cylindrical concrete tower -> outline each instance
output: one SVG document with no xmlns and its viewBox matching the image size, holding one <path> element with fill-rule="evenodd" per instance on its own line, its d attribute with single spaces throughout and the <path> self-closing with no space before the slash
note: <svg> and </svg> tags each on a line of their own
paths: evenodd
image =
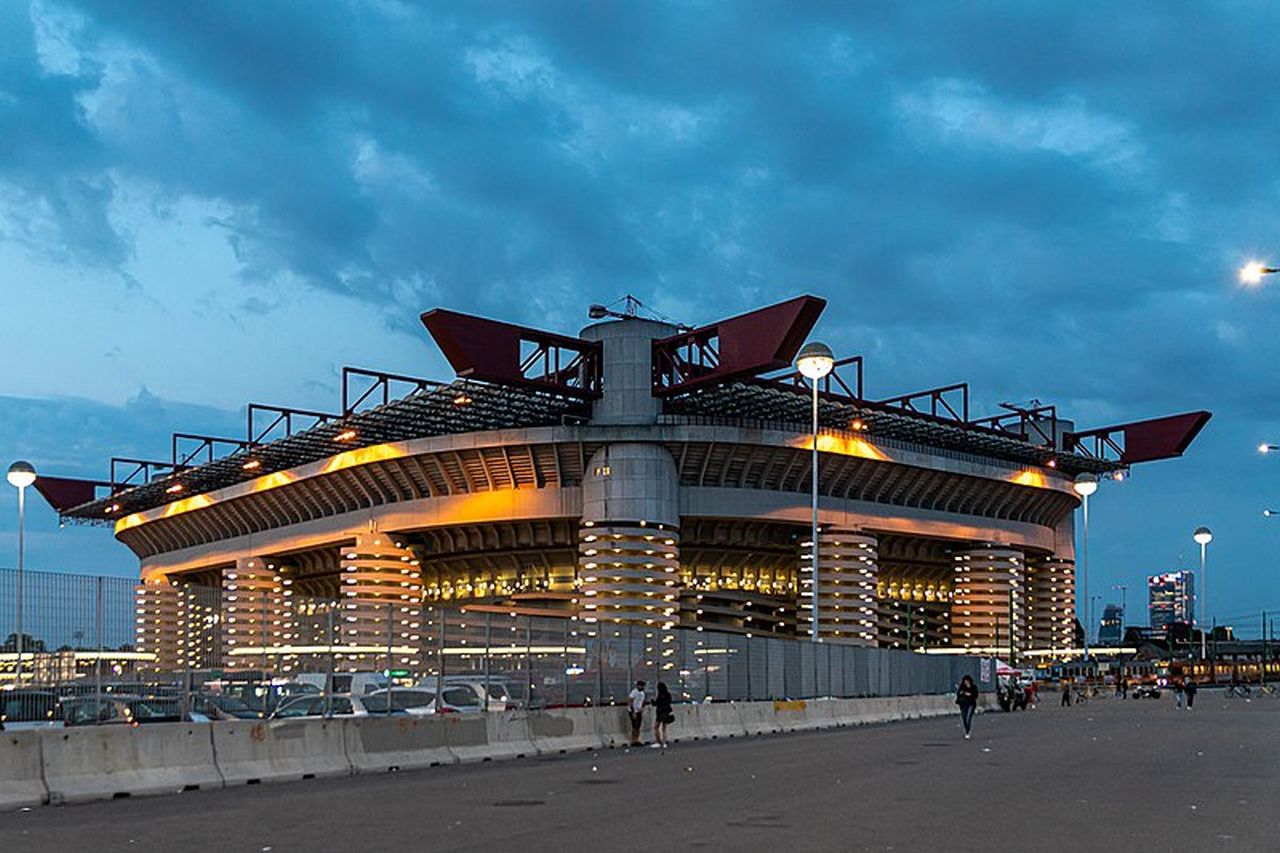
<svg viewBox="0 0 1280 853">
<path fill-rule="evenodd" d="M 651 424 L 656 422 L 662 402 L 652 394 L 653 376 L 652 341 L 675 334 L 678 330 L 669 324 L 637 318 L 628 318 L 623 320 L 612 320 L 585 327 L 580 334 L 582 339 L 603 342 L 603 396 L 594 402 L 592 424 Z"/>
<path fill-rule="evenodd" d="M 579 560 L 585 619 L 662 625 L 674 621 L 678 611 L 679 549 L 678 481 L 675 462 L 663 446 L 644 443 L 619 443 L 603 446 L 591 457 L 583 482 L 583 514 L 579 538 Z"/>
<path fill-rule="evenodd" d="M 830 529 L 820 531 L 818 543 L 819 569 L 819 638 L 823 641 L 868 645 L 875 645 L 877 637 L 877 610 L 876 599 L 878 568 L 878 542 L 874 536 L 848 530 Z M 811 634 L 812 604 L 811 545 L 805 542 L 802 546 L 799 596 L 797 601 L 798 633 Z"/>
<path fill-rule="evenodd" d="M 954 644 L 965 648 L 993 650 L 997 653 L 1026 648 L 1026 615 L 1024 585 L 1025 568 L 1023 553 L 1012 548 L 986 547 L 954 554 L 953 601 L 951 615 L 951 636 Z"/>
</svg>

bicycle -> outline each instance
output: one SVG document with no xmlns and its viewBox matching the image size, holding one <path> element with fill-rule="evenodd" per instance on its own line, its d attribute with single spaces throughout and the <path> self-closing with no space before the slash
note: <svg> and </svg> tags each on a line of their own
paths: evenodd
<svg viewBox="0 0 1280 853">
<path fill-rule="evenodd" d="M 1267 684 L 1258 686 L 1256 693 L 1261 696 L 1273 696 L 1277 694 L 1277 689 L 1275 685 Z"/>
<path fill-rule="evenodd" d="M 1230 685 L 1226 689 L 1226 696 L 1229 698 L 1243 698 L 1247 700 L 1251 698 L 1252 694 L 1251 688 L 1247 685 L 1243 684 Z"/>
</svg>

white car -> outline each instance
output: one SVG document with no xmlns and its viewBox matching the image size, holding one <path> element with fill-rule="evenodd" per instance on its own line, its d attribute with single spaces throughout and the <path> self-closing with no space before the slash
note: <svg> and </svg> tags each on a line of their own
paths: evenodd
<svg viewBox="0 0 1280 853">
<path fill-rule="evenodd" d="M 336 672 L 332 674 L 332 684 L 330 688 L 334 694 L 348 694 L 358 696 L 388 687 L 387 677 L 382 672 L 361 671 L 359 672 Z M 326 682 L 328 677 L 327 673 L 300 673 L 293 679 L 297 682 L 314 686 L 322 692 L 326 690 Z"/>
<path fill-rule="evenodd" d="M 385 698 L 390 693 L 392 712 L 402 711 L 414 715 L 424 715 L 437 713 L 435 687 L 420 686 L 413 688 L 396 688 L 390 691 L 379 690 L 362 697 L 366 704 L 378 703 L 375 707 L 385 709 Z M 461 685 L 450 685 L 446 680 L 441 694 L 440 713 L 473 713 L 483 710 L 480 701 L 470 689 Z"/>
<path fill-rule="evenodd" d="M 471 692 L 477 704 L 486 710 L 493 711 L 511 710 L 516 708 L 518 704 L 505 680 L 491 678 L 487 680 L 482 676 L 458 676 L 445 676 L 442 681 L 445 688 L 463 688 Z M 429 677 L 419 681 L 419 688 L 434 690 L 437 681 L 433 678 Z"/>
</svg>

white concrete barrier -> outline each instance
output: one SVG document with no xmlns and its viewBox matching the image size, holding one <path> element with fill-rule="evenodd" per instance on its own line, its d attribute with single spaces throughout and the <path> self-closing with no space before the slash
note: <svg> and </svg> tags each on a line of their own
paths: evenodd
<svg viewBox="0 0 1280 853">
<path fill-rule="evenodd" d="M 41 748 L 42 730 L 0 732 L 0 811 L 40 805 L 48 801 L 48 791 L 43 778 L 42 755 Z"/>
<path fill-rule="evenodd" d="M 347 759 L 354 773 L 380 773 L 421 768 L 456 763 L 457 759 L 447 746 L 445 715 L 421 717 L 367 717 L 346 719 L 342 724 Z"/>
<path fill-rule="evenodd" d="M 59 804 L 222 787 L 223 778 L 215 764 L 209 724 L 161 723 L 140 726 L 110 725 L 69 728 L 42 733 L 41 752 L 44 778 L 51 804 Z"/>
<path fill-rule="evenodd" d="M 738 711 L 738 703 L 710 703 L 677 705 L 673 707 L 673 714 L 677 720 L 669 726 L 669 736 L 671 740 L 710 739 L 745 737 L 747 733 L 743 720 Z"/>
<path fill-rule="evenodd" d="M 519 710 L 469 714 L 457 714 L 445 715 L 446 742 L 450 752 L 461 762 L 480 761 L 535 756 L 539 753 L 532 740 L 527 719 L 529 712 Z"/>
<path fill-rule="evenodd" d="M 268 721 L 232 721 L 211 723 L 214 754 L 227 785 L 250 784 L 347 775 L 351 773 L 351 766 L 346 755 L 342 720 L 300 719 Z"/>
<path fill-rule="evenodd" d="M 533 743 L 540 754 L 549 754 L 598 749 L 605 745 L 597 729 L 598 709 L 566 708 L 529 714 L 528 725 Z"/>
<path fill-rule="evenodd" d="M 601 746 L 607 748 L 624 747 L 629 744 L 630 734 L 630 722 L 624 706 L 605 706 L 594 709 L 596 733 L 601 742 Z"/>
</svg>

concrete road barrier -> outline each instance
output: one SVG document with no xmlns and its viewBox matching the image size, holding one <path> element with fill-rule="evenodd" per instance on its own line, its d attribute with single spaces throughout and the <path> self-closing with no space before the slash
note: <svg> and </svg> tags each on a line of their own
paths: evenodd
<svg viewBox="0 0 1280 853">
<path fill-rule="evenodd" d="M 379 773 L 422 768 L 456 763 L 457 759 L 448 748 L 444 715 L 439 716 L 377 717 L 352 718 L 345 720 L 342 725 L 347 757 L 354 773 Z"/>
<path fill-rule="evenodd" d="M 607 748 L 624 747 L 629 744 L 630 732 L 630 721 L 624 706 L 605 706 L 594 709 L 596 733 L 601 742 L 601 746 Z"/>
<path fill-rule="evenodd" d="M 446 742 L 451 753 L 461 762 L 465 762 L 536 756 L 538 751 L 532 740 L 528 723 L 528 711 L 518 710 L 470 714 L 445 715 Z"/>
<path fill-rule="evenodd" d="M 678 705 L 673 708 L 673 713 L 677 720 L 669 726 L 669 735 L 671 740 L 710 739 L 745 737 L 747 733 L 743 720 L 738 711 L 738 703 L 721 703 L 719 704 L 688 704 Z"/>
<path fill-rule="evenodd" d="M 250 784 L 347 775 L 352 771 L 346 752 L 342 720 L 300 719 L 268 721 L 232 721 L 211 723 L 214 754 L 227 785 Z"/>
<path fill-rule="evenodd" d="M 48 801 L 48 790 L 44 782 L 41 750 L 42 730 L 0 732 L 0 811 L 12 810 L 40 805 Z"/>
<path fill-rule="evenodd" d="M 550 754 L 597 749 L 605 745 L 597 729 L 596 720 L 598 709 L 566 708 L 530 714 L 527 721 L 533 743 L 540 754 Z"/>
<path fill-rule="evenodd" d="M 58 804 L 222 787 L 224 780 L 215 763 L 209 724 L 161 723 L 141 726 L 111 725 L 71 728 L 42 733 L 41 749 L 44 781 L 49 793 L 49 803 Z"/>
</svg>

